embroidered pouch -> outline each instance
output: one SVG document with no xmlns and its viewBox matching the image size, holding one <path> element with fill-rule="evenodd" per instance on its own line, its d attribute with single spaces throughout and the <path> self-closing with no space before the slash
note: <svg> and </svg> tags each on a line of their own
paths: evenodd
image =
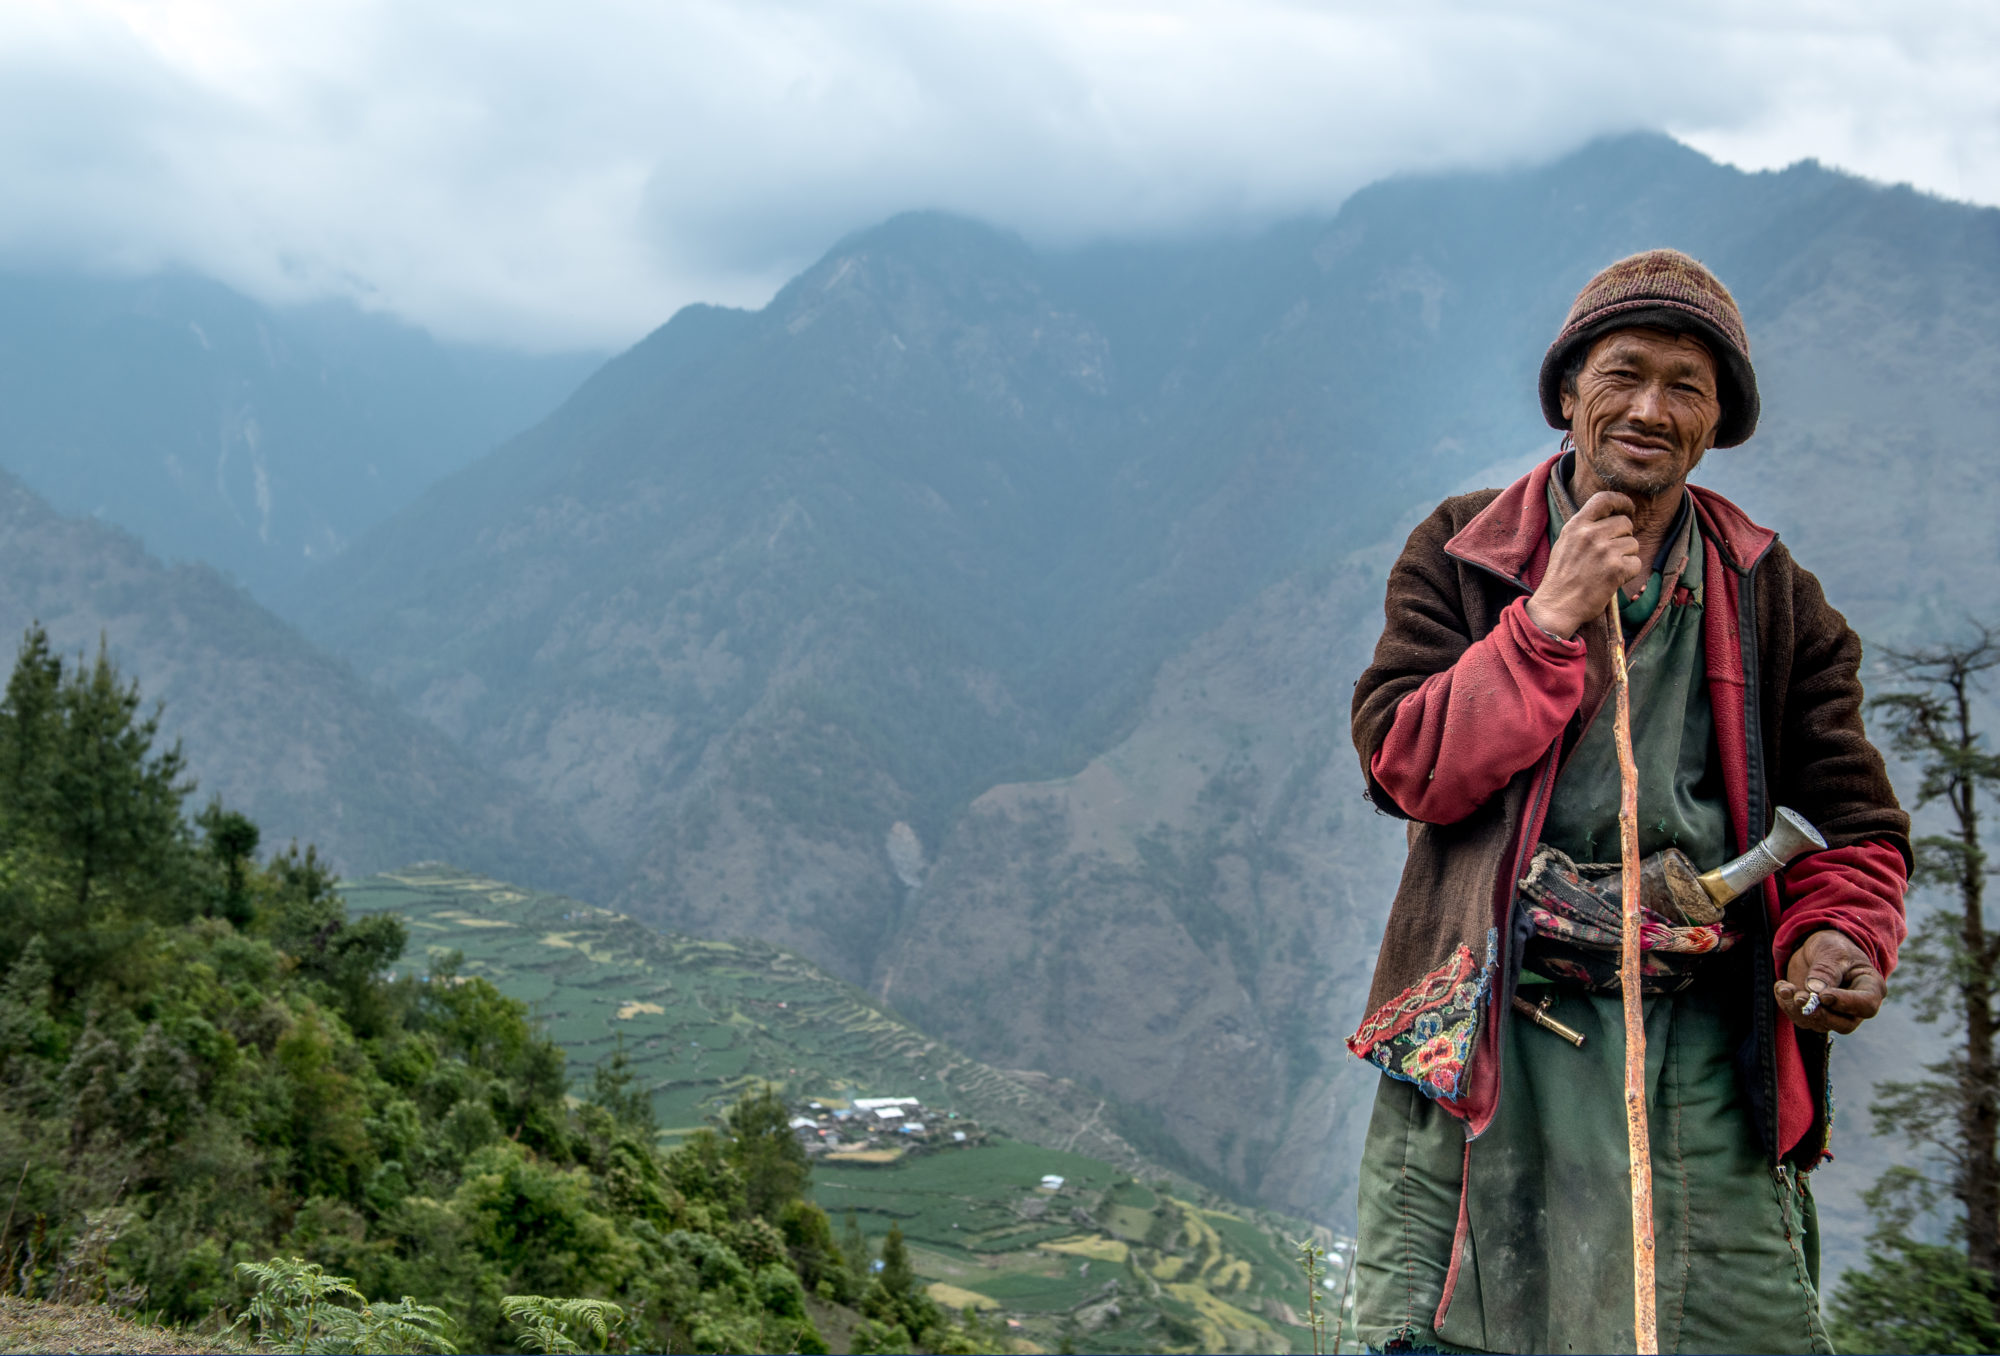
<svg viewBox="0 0 2000 1356">
<path fill-rule="evenodd" d="M 1555 847 L 1540 844 L 1520 885 L 1522 905 L 1535 930 L 1522 964 L 1540 975 L 1600 992 L 1620 992 L 1619 963 L 1622 935 L 1622 873 L 1618 863 L 1577 863 Z M 1741 935 L 1724 924 L 1722 911 L 1706 895 L 1684 855 L 1671 848 L 1642 862 L 1641 979 L 1643 993 L 1671 993 L 1694 983 L 1702 957 L 1730 949 Z"/>
</svg>

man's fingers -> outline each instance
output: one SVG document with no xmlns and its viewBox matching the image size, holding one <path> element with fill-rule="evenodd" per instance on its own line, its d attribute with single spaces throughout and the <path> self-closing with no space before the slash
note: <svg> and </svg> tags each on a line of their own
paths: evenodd
<svg viewBox="0 0 2000 1356">
<path fill-rule="evenodd" d="M 1859 947 L 1837 929 L 1827 928 L 1810 934 L 1788 961 L 1786 978 L 1773 983 L 1774 996 L 1786 1017 L 1801 1029 L 1846 1034 L 1856 1029 L 1862 1021 L 1876 1016 L 1887 993 L 1885 979 Z"/>
<path fill-rule="evenodd" d="M 1813 996 L 1808 991 L 1781 980 L 1773 984 L 1774 996 L 1784 1016 L 1800 1029 L 1821 1032 L 1834 1030 L 1835 1020 L 1848 1022 L 1847 1031 L 1858 1025 L 1858 1021 L 1842 1017 L 1827 1007 L 1823 995 L 1819 1005 L 1811 1012 L 1806 1011 L 1808 1002 Z"/>
<path fill-rule="evenodd" d="M 1596 519 L 1586 524 L 1580 516 L 1572 521 L 1572 526 L 1581 526 L 1577 536 L 1584 540 L 1614 543 L 1622 539 L 1636 541 L 1633 519 L 1623 514 L 1616 514 Z"/>
<path fill-rule="evenodd" d="M 1612 490 L 1602 490 L 1592 495 L 1579 510 L 1577 517 L 1585 520 L 1607 518 L 1622 514 L 1628 517 L 1627 530 L 1629 530 L 1629 515 L 1635 511 L 1635 505 L 1628 495 Z"/>
<path fill-rule="evenodd" d="M 1803 987 L 1810 992 L 1819 993 L 1842 988 L 1845 978 L 1853 967 L 1850 956 L 1835 951 L 1831 948 L 1824 948 L 1811 956 Z"/>
<path fill-rule="evenodd" d="M 1786 1017 L 1801 1029 L 1850 1035 L 1864 1021 L 1878 1014 L 1886 991 L 1879 976 L 1869 969 L 1854 977 L 1849 988 L 1827 987 L 1816 990 L 1781 980 L 1774 984 L 1774 996 Z"/>
</svg>

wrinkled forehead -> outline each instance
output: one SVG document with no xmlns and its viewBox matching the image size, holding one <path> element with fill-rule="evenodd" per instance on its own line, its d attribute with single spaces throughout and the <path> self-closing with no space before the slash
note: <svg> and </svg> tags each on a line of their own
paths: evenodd
<svg viewBox="0 0 2000 1356">
<path fill-rule="evenodd" d="M 1638 326 L 1615 330 L 1596 340 L 1591 347 L 1586 366 L 1598 368 L 1615 361 L 1634 362 L 1662 369 L 1665 376 L 1699 375 L 1713 382 L 1717 374 L 1715 359 L 1707 344 L 1696 335 L 1674 332 L 1652 326 Z"/>
</svg>

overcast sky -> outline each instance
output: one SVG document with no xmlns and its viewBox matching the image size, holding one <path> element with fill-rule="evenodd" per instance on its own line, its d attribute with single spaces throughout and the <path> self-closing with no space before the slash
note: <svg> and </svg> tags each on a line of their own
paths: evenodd
<svg viewBox="0 0 2000 1356">
<path fill-rule="evenodd" d="M 2000 3 L 1945 0 L 1625 6 L 1582 0 L 1531 3 L 1027 0 L 731 0 L 560 0 L 0 0 L 0 260 L 121 269 L 187 266 L 270 300 L 345 293 L 452 336 L 539 347 L 624 345 L 691 300 L 755 305 L 842 234 L 909 207 L 955 208 L 1047 241 L 1252 227 L 1285 214 L 1333 210 L 1354 188 L 1391 172 L 1536 162 L 1604 132 L 1655 127 L 1748 169 L 1808 158 L 1953 197 L 2000 205 Z"/>
</svg>

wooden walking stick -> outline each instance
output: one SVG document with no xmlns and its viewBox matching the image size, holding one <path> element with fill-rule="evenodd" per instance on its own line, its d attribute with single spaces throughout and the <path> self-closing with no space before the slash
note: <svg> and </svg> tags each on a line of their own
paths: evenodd
<svg viewBox="0 0 2000 1356">
<path fill-rule="evenodd" d="M 1638 1354 L 1654 1356 L 1658 1350 L 1655 1304 L 1655 1257 L 1649 1127 L 1646 1108 L 1646 1049 L 1640 972 L 1641 884 L 1637 832 L 1637 770 L 1633 747 L 1627 658 L 1623 641 L 1619 594 L 1615 592 L 1608 611 L 1615 686 L 1614 734 L 1621 781 L 1619 820 L 1622 876 L 1621 889 L 1622 918 L 1620 972 L 1625 1040 L 1624 1089 L 1631 1190 L 1635 1340 Z"/>
</svg>

